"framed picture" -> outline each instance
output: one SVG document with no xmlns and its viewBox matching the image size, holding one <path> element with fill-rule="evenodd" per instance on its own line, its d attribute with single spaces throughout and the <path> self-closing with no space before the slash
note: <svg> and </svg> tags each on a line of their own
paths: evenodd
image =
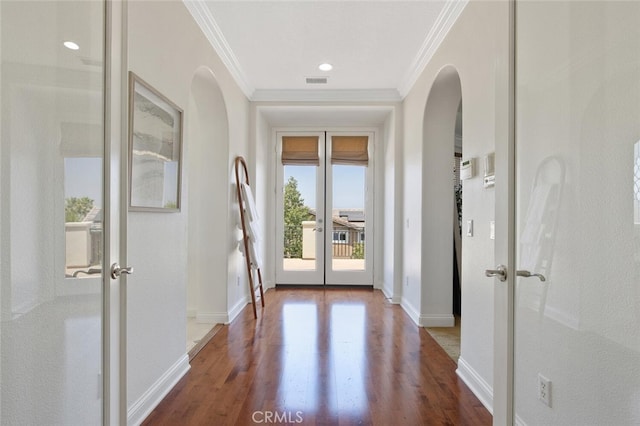
<svg viewBox="0 0 640 426">
<path fill-rule="evenodd" d="M 180 212 L 181 184 L 181 165 L 183 114 L 182 110 L 131 71 L 129 77 L 129 211 L 138 211 Z"/>
</svg>

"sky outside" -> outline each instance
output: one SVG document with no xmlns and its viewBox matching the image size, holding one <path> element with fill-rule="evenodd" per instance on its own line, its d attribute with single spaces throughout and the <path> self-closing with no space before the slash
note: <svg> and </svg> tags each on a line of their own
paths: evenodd
<svg viewBox="0 0 640 426">
<path fill-rule="evenodd" d="M 94 205 L 98 207 L 102 207 L 102 158 L 70 157 L 72 158 L 65 158 L 65 175 L 64 179 L 65 191 L 65 198 L 75 197 L 77 198 L 88 197 L 94 201 Z M 177 162 L 170 162 L 166 164 L 165 184 L 165 190 L 167 194 L 175 194 L 177 191 L 177 183 L 176 179 L 177 171 Z"/>
<path fill-rule="evenodd" d="M 365 185 L 365 174 L 366 168 L 361 166 L 333 165 L 333 209 L 364 209 Z M 298 189 L 304 201 L 305 206 L 316 209 L 316 176 L 317 166 L 285 166 L 284 174 L 286 182 L 290 176 L 294 177 L 298 183 Z"/>
</svg>

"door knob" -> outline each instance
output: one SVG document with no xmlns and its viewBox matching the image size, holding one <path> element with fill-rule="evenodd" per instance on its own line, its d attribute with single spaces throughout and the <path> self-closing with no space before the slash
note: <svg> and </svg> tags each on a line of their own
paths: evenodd
<svg viewBox="0 0 640 426">
<path fill-rule="evenodd" d="M 506 266 L 502 265 L 498 265 L 495 270 L 489 270 L 489 269 L 485 271 L 485 275 L 488 277 L 496 277 L 500 280 L 499 281 L 503 282 L 507 280 L 507 270 Z"/>
<path fill-rule="evenodd" d="M 532 273 L 528 271 L 524 270 L 518 270 L 515 275 L 528 278 L 529 277 L 537 277 L 539 278 L 541 282 L 545 282 L 546 278 L 542 274 L 536 273 Z"/>
<path fill-rule="evenodd" d="M 134 270 L 133 271 L 133 267 L 120 267 L 120 266 L 117 262 L 112 264 L 110 269 L 111 273 L 111 277 L 112 279 L 116 279 L 122 275 L 123 274 L 133 274 Z"/>
</svg>

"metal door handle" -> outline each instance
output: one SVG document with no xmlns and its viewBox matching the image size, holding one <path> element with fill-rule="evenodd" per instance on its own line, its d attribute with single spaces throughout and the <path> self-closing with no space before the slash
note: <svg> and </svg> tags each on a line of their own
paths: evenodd
<svg viewBox="0 0 640 426">
<path fill-rule="evenodd" d="M 485 276 L 488 277 L 496 277 L 501 281 L 503 282 L 507 280 L 507 270 L 506 266 L 502 265 L 498 265 L 495 270 L 485 270 Z"/>
<path fill-rule="evenodd" d="M 545 282 L 546 278 L 542 274 L 536 273 L 532 273 L 528 271 L 524 270 L 518 270 L 515 275 L 527 278 L 532 277 L 537 277 L 539 278 L 541 282 Z"/>
<path fill-rule="evenodd" d="M 129 274 L 127 275 L 133 274 L 134 270 L 133 267 L 120 267 L 120 266 L 117 262 L 112 264 L 110 269 L 111 273 L 111 277 L 112 279 L 116 279 L 122 275 L 123 274 Z"/>
</svg>

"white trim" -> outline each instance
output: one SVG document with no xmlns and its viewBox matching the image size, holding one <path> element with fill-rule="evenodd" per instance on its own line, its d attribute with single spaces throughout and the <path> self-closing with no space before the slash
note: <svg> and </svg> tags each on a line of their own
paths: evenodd
<svg viewBox="0 0 640 426">
<path fill-rule="evenodd" d="M 229 314 L 225 312 L 200 312 L 195 315 L 196 323 L 201 324 L 224 324 L 228 322 Z"/>
<path fill-rule="evenodd" d="M 230 324 L 242 311 L 249 303 L 249 296 L 245 296 L 245 297 L 241 299 L 230 309 L 225 321 L 222 323 L 226 324 Z"/>
<path fill-rule="evenodd" d="M 447 34 L 466 6 L 469 0 L 447 0 L 447 1 L 422 45 L 398 89 L 400 96 L 404 99 L 412 88 L 432 58 Z"/>
<path fill-rule="evenodd" d="M 236 83 L 246 96 L 251 99 L 254 89 L 247 79 L 236 57 L 206 4 L 206 2 L 197 0 L 183 0 L 184 4 L 222 61 L 234 79 Z"/>
<path fill-rule="evenodd" d="M 422 327 L 455 327 L 455 319 L 454 315 L 450 314 L 430 314 L 426 315 L 419 315 L 419 325 Z"/>
<path fill-rule="evenodd" d="M 392 299 L 392 293 L 389 288 L 385 287 L 383 282 L 383 284 L 380 288 L 380 289 L 387 300 L 388 299 Z"/>
<path fill-rule="evenodd" d="M 420 326 L 419 319 L 420 315 L 418 310 L 403 296 L 400 301 L 400 305 L 403 309 L 406 312 L 416 325 Z"/>
<path fill-rule="evenodd" d="M 197 314 L 197 310 L 195 309 L 187 309 L 186 314 L 187 318 L 196 318 Z"/>
<path fill-rule="evenodd" d="M 400 304 L 401 302 L 401 298 L 393 294 L 393 286 L 389 287 L 385 286 L 384 282 L 379 289 L 382 291 L 385 297 L 390 303 L 395 304 Z"/>
<path fill-rule="evenodd" d="M 491 414 L 493 414 L 493 389 L 462 357 L 459 357 L 458 362 L 458 366 L 456 373 L 469 388 Z"/>
<path fill-rule="evenodd" d="M 403 99 L 397 89 L 393 89 L 321 89 L 314 90 L 308 89 L 274 90 L 268 89 L 257 89 L 253 93 L 250 99 L 254 102 L 342 102 L 346 101 L 355 102 L 399 102 Z"/>
<path fill-rule="evenodd" d="M 527 426 L 527 425 L 516 413 L 515 418 L 515 425 L 518 426 Z"/>
<path fill-rule="evenodd" d="M 152 411 L 172 389 L 184 375 L 188 372 L 190 368 L 188 355 L 185 354 L 173 365 L 135 402 L 131 405 L 127 411 L 127 425 L 140 425 Z"/>
</svg>

